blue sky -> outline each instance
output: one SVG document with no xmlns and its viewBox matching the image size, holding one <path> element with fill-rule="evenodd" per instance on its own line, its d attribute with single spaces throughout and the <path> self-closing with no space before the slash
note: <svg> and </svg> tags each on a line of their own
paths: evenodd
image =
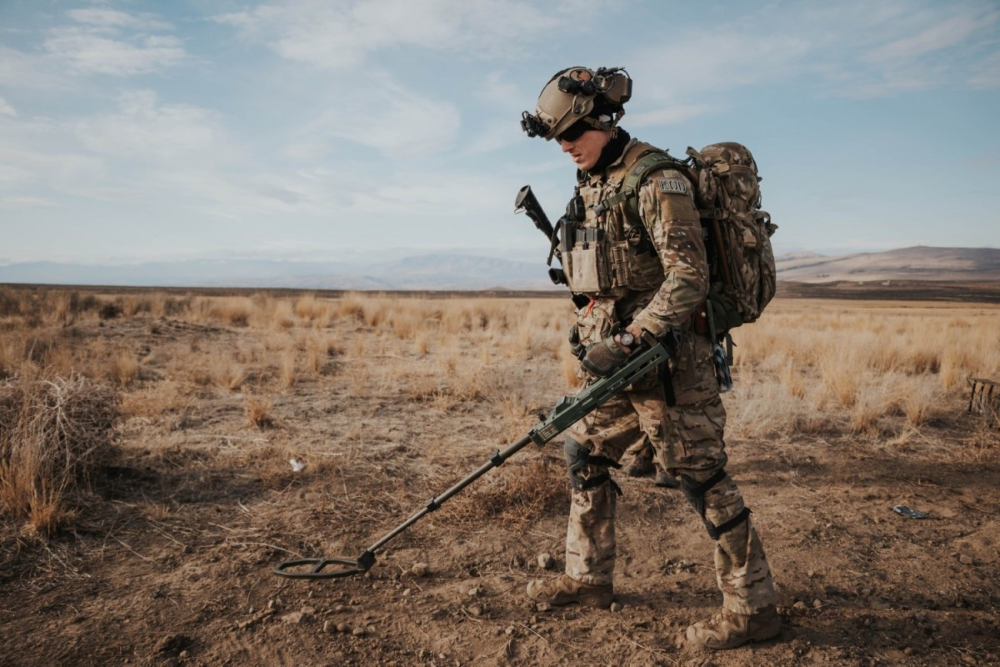
<svg viewBox="0 0 1000 667">
<path fill-rule="evenodd" d="M 780 227 L 775 251 L 857 252 L 917 245 L 999 247 L 1000 235 L 1000 6 L 993 0 L 942 2 L 907 0 L 767 3 L 568 0 L 545 3 L 491 0 L 277 0 L 261 3 L 220 0 L 66 2 L 0 0 L 0 261 L 56 260 L 94 262 L 213 257 L 336 258 L 446 250 L 472 251 L 541 262 L 545 242 L 525 217 L 512 215 L 515 192 L 529 182 L 554 219 L 571 194 L 575 168 L 555 143 L 524 137 L 517 123 L 552 73 L 570 65 L 626 67 L 634 79 L 634 93 L 622 123 L 632 134 L 682 156 L 686 147 L 733 139 L 750 146 L 762 171 L 764 204 Z"/>
</svg>

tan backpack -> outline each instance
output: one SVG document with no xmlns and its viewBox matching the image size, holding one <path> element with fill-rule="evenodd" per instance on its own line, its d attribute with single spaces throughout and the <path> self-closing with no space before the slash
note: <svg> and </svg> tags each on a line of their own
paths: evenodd
<svg viewBox="0 0 1000 667">
<path fill-rule="evenodd" d="M 739 143 L 726 142 L 708 145 L 700 151 L 687 148 L 688 161 L 679 161 L 665 152 L 655 151 L 642 156 L 630 170 L 619 196 L 629 201 L 638 216 L 637 192 L 647 174 L 653 170 L 669 166 L 689 173 L 695 189 L 695 199 L 701 217 L 710 267 L 709 324 L 715 337 L 720 338 L 736 327 L 756 321 L 776 292 L 776 270 L 770 238 L 778 227 L 770 221 L 770 215 L 760 209 L 761 197 L 756 164 L 749 150 Z"/>
<path fill-rule="evenodd" d="M 760 178 L 754 158 L 748 149 L 739 143 L 726 142 L 708 145 L 699 152 L 689 147 L 687 151 L 696 179 L 696 199 L 703 225 L 707 229 L 712 281 L 710 299 L 715 330 L 719 335 L 743 324 L 756 321 L 776 293 L 776 271 L 771 238 L 777 228 L 766 211 L 761 210 Z"/>
</svg>

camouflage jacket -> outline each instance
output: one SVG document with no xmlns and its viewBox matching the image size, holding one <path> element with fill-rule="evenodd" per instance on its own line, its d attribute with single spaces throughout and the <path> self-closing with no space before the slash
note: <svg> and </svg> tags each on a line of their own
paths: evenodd
<svg viewBox="0 0 1000 667">
<path fill-rule="evenodd" d="M 638 208 L 640 220 L 636 220 L 625 201 L 602 209 L 601 204 L 620 192 L 629 170 L 642 155 L 657 149 L 632 138 L 621 155 L 600 174 L 581 173 L 578 188 L 587 214 L 576 234 L 585 243 L 576 243 L 569 259 L 571 289 L 601 301 L 613 300 L 617 319 L 628 319 L 656 337 L 662 337 L 673 327 L 685 327 L 708 293 L 709 271 L 699 215 L 694 200 L 694 192 L 687 175 L 675 169 L 665 168 L 649 172 L 638 191 Z M 592 259 L 586 256 L 583 248 L 590 239 L 595 252 Z M 587 236 L 586 229 L 600 230 Z"/>
</svg>

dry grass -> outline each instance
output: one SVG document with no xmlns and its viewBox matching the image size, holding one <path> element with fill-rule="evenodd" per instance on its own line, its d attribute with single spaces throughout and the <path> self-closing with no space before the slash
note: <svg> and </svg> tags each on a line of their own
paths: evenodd
<svg viewBox="0 0 1000 667">
<path fill-rule="evenodd" d="M 153 417 L 175 409 L 200 391 L 215 387 L 241 402 L 240 393 L 296 392 L 303 383 L 330 383 L 353 396 L 379 399 L 400 396 L 445 413 L 475 402 L 487 402 L 496 418 L 497 433 L 508 439 L 532 419 L 530 413 L 568 387 L 578 387 L 577 366 L 565 338 L 573 311 L 568 299 L 407 298 L 402 296 L 354 293 L 330 300 L 309 294 L 291 298 L 264 292 L 246 296 L 170 296 L 163 294 L 98 295 L 67 291 L 0 288 L 0 377 L 81 374 L 108 381 L 123 391 L 127 412 Z M 787 437 L 822 432 L 850 434 L 860 440 L 893 439 L 917 432 L 963 399 L 968 376 L 1000 378 L 1000 309 L 988 306 L 933 306 L 797 300 L 778 300 L 760 322 L 734 331 L 736 391 L 726 397 L 732 435 L 749 438 Z M 149 334 L 151 351 L 139 352 L 133 338 L 138 330 Z M 170 331 L 205 331 L 172 341 Z M 157 386 L 171 386 L 170 399 L 158 398 Z M 228 343 L 211 342 L 224 334 Z M 529 368 L 540 375 L 522 375 Z M 147 322 L 137 329 L 131 322 Z"/>
<path fill-rule="evenodd" d="M 127 392 L 122 395 L 121 412 L 123 416 L 131 417 L 143 420 L 153 421 L 168 413 L 183 411 L 189 404 L 191 399 L 185 395 L 183 384 L 174 380 L 167 380 L 143 388 Z"/>
<path fill-rule="evenodd" d="M 296 350 L 292 349 L 285 352 L 281 358 L 278 370 L 278 376 L 281 389 L 288 390 L 292 388 L 298 379 L 298 367 Z"/>
<path fill-rule="evenodd" d="M 265 399 L 258 397 L 250 396 L 245 399 L 244 404 L 244 412 L 250 425 L 254 428 L 261 430 L 272 428 L 276 426 L 276 421 L 272 414 L 272 403 Z"/>
<path fill-rule="evenodd" d="M 296 300 L 294 306 L 294 312 L 297 317 L 308 322 L 321 321 L 329 321 L 332 310 L 332 306 L 329 300 L 322 300 L 313 295 L 305 295 Z"/>
<path fill-rule="evenodd" d="M 445 507 L 451 518 L 457 521 L 480 521 L 484 519 L 501 522 L 509 529 L 536 520 L 538 516 L 555 511 L 563 513 L 569 505 L 569 493 L 564 465 L 544 458 L 536 458 L 526 461 L 512 460 L 485 475 L 465 494 L 456 497 Z"/>
<path fill-rule="evenodd" d="M 800 300 L 775 302 L 761 321 L 734 331 L 737 384 L 733 397 L 726 402 L 731 407 L 731 432 L 756 437 L 790 436 L 798 432 L 843 431 L 867 438 L 880 438 L 912 432 L 946 411 L 952 410 L 967 389 L 965 379 L 970 376 L 1000 377 L 1000 308 L 979 306 L 900 306 L 896 304 L 859 304 Z"/>
<path fill-rule="evenodd" d="M 0 383 L 0 507 L 6 515 L 25 522 L 26 528 L 45 536 L 53 534 L 75 518 L 74 500 L 78 491 L 88 488 L 95 472 L 108 461 L 112 453 L 114 426 L 119 415 L 117 395 L 110 389 L 81 377 L 45 379 L 13 379 Z"/>
<path fill-rule="evenodd" d="M 223 298 L 203 298 L 196 300 L 194 307 L 196 312 L 194 320 L 209 323 L 219 323 L 239 327 L 248 326 L 257 309 L 252 299 L 247 297 L 225 297 Z"/>
<path fill-rule="evenodd" d="M 140 365 L 135 353 L 131 350 L 121 349 L 111 355 L 109 361 L 107 368 L 107 376 L 112 379 L 121 387 L 127 387 L 134 383 L 139 376 L 140 369 Z"/>
</svg>

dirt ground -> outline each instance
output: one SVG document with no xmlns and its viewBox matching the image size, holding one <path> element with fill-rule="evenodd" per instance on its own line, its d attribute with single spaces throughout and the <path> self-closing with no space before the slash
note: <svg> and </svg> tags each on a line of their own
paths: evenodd
<svg viewBox="0 0 1000 667">
<path fill-rule="evenodd" d="M 271 428 L 255 429 L 247 420 L 247 393 L 207 384 L 179 392 L 163 410 L 142 409 L 143 401 L 162 401 L 172 359 L 195 350 L 212 356 L 258 335 L 247 327 L 198 325 L 171 318 L 120 318 L 77 324 L 74 335 L 121 342 L 145 355 L 140 382 L 128 391 L 132 410 L 120 427 L 118 460 L 94 486 L 94 496 L 69 532 L 46 541 L 4 524 L 0 557 L 0 664 L 9 667 L 35 665 L 698 665 L 1000 665 L 1000 461 L 996 439 L 983 451 L 981 427 L 957 397 L 905 444 L 882 443 L 831 430 L 767 440 L 729 439 L 730 470 L 751 508 L 774 574 L 784 630 L 777 640 L 722 653 L 704 653 L 676 642 L 686 626 L 718 608 L 710 538 L 680 493 L 617 474 L 625 494 L 619 503 L 617 605 L 608 611 L 577 607 L 538 611 L 523 595 L 527 581 L 554 574 L 539 567 L 539 554 L 550 553 L 561 570 L 568 498 L 560 446 L 531 447 L 389 543 L 365 576 L 319 581 L 288 580 L 271 573 L 280 561 L 305 557 L 354 556 L 536 423 L 532 414 L 545 409 L 567 390 L 558 359 L 543 356 L 527 362 L 495 355 L 481 390 L 467 400 L 402 389 L 407 382 L 383 371 L 412 353 L 397 350 L 351 355 L 355 340 L 371 336 L 370 328 L 353 321 L 333 331 L 343 353 L 333 356 L 325 373 L 299 377 L 290 387 L 266 391 Z M 459 341 L 460 366 L 482 364 L 482 351 Z M 910 519 L 892 511 L 897 504 L 924 511 L 928 519 Z M 741 400 L 738 388 L 725 399 L 733 407 Z M 530 410 L 509 410 L 513 396 Z"/>
</svg>

